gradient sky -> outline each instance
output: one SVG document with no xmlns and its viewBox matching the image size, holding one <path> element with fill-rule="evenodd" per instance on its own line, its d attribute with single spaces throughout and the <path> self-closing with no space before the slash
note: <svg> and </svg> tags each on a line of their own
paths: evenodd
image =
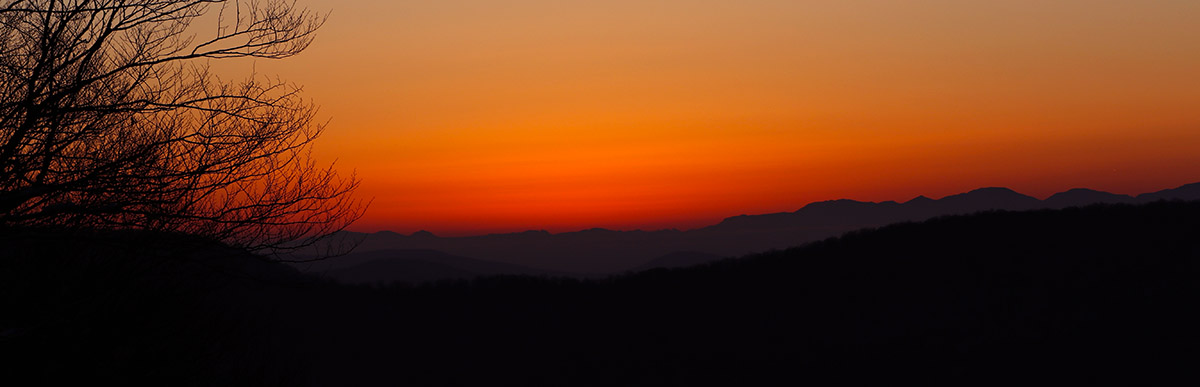
<svg viewBox="0 0 1200 387">
<path fill-rule="evenodd" d="M 811 201 L 840 198 L 876 201 L 945 196 L 983 186 L 1004 186 L 1039 197 L 1078 186 L 1134 194 L 1200 180 L 1200 1 L 1040 1 L 560 0 L 302 0 L 301 4 L 333 14 L 308 51 L 295 58 L 238 65 L 300 84 L 332 124 L 317 146 L 318 156 L 363 179 L 360 195 L 375 201 L 354 230 L 408 232 L 423 229 L 446 235 L 542 229 L 564 231 L 595 227 L 619 229 L 690 228 L 714 223 L 726 216 L 794 210 Z"/>
</svg>

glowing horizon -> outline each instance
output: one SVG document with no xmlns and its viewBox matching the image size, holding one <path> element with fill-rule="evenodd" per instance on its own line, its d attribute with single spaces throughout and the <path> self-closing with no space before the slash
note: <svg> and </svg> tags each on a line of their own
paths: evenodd
<svg viewBox="0 0 1200 387">
<path fill-rule="evenodd" d="M 362 178 L 361 196 L 375 201 L 354 230 L 429 231 L 445 236 L 544 229 L 556 232 L 593 228 L 628 229 L 693 228 L 733 215 L 793 211 L 809 202 L 841 198 L 869 201 L 906 200 L 919 195 L 939 197 L 986 186 L 1003 186 L 1038 198 L 1077 187 L 1134 195 L 1200 180 L 1200 24 L 1200 3 L 1187 1 L 979 1 L 840 1 L 577 1 L 524 0 L 360 1 L 306 0 L 304 5 L 333 14 L 306 53 L 283 61 L 258 61 L 225 71 L 256 71 L 301 84 L 332 124 L 317 145 L 318 157 Z"/>
</svg>

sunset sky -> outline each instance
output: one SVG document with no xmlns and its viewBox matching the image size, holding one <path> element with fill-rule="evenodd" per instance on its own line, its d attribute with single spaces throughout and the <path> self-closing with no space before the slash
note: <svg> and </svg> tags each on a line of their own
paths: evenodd
<svg viewBox="0 0 1200 387">
<path fill-rule="evenodd" d="M 1134 194 L 1200 181 L 1200 1 L 1047 1 L 557 0 L 301 0 L 310 9 L 333 12 L 311 47 L 302 55 L 282 61 L 258 60 L 227 71 L 256 71 L 301 84 L 331 124 L 317 147 L 318 157 L 362 178 L 361 197 L 375 199 L 355 230 L 409 232 L 425 229 L 444 236 L 542 229 L 558 232 L 595 227 L 618 229 L 690 228 L 710 224 L 730 215 L 792 211 L 812 201 L 840 198 L 876 201 L 945 196 L 984 186 L 1005 186 L 1040 198 L 1075 186 Z"/>
</svg>

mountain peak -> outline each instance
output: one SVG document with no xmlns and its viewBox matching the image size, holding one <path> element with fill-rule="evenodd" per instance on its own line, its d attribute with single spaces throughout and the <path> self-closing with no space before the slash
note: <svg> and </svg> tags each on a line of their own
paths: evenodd
<svg viewBox="0 0 1200 387">
<path fill-rule="evenodd" d="M 1125 203 L 1135 201 L 1132 196 L 1115 194 L 1107 192 L 1084 188 L 1074 188 L 1069 190 L 1052 195 L 1043 202 L 1051 208 L 1059 208 L 1083 206 L 1100 203 Z"/>
<path fill-rule="evenodd" d="M 977 189 L 964 193 L 948 196 L 936 201 L 945 214 L 959 214 L 990 210 L 1024 210 L 1036 208 L 1042 205 L 1041 200 L 1017 192 L 1005 187 L 986 187 Z"/>
<path fill-rule="evenodd" d="M 424 230 L 420 230 L 410 235 L 411 237 L 428 238 L 435 238 L 438 237 L 434 234 L 428 231 Z"/>
<path fill-rule="evenodd" d="M 967 192 L 967 194 L 981 194 L 985 193 L 998 194 L 1015 194 L 1025 196 L 1009 188 L 1005 187 L 984 187 L 976 189 Z"/>
<path fill-rule="evenodd" d="M 923 195 L 920 195 L 908 201 L 904 202 L 904 204 L 925 203 L 935 202 L 934 201 L 934 200 L 930 198 Z"/>
<path fill-rule="evenodd" d="M 955 200 L 959 200 L 967 198 L 980 199 L 993 199 L 1016 200 L 1030 200 L 1037 201 L 1038 199 L 1020 193 L 1005 187 L 985 187 L 972 190 L 968 192 L 964 193 L 947 196 L 941 199 L 943 201 L 948 199 Z"/>
</svg>

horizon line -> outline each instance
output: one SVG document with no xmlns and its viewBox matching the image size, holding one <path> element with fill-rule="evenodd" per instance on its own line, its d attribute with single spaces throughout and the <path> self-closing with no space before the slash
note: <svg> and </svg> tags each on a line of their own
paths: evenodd
<svg viewBox="0 0 1200 387">
<path fill-rule="evenodd" d="M 452 232 L 445 236 L 429 231 L 424 228 L 407 234 L 387 229 L 381 229 L 367 232 L 346 230 L 346 231 L 364 234 L 371 234 L 388 233 L 411 237 L 423 233 L 439 238 L 461 238 L 532 233 L 544 233 L 550 235 L 555 235 L 595 231 L 630 232 L 687 232 L 714 226 L 736 217 L 794 213 L 813 204 L 841 201 L 849 201 L 875 204 L 890 203 L 905 204 L 922 197 L 936 201 L 942 200 L 952 196 L 960 195 L 987 189 L 1003 189 L 1041 201 L 1047 200 L 1055 195 L 1076 190 L 1085 190 L 1110 194 L 1128 196 L 1135 199 L 1143 195 L 1176 189 L 1195 184 L 1200 184 L 1200 179 L 1198 181 L 1152 191 L 1133 194 L 1116 193 L 1083 187 L 1075 187 L 1053 193 L 1044 198 L 1040 198 L 1020 192 L 1010 188 L 1001 186 L 991 186 L 975 188 L 968 191 L 945 195 L 935 199 L 925 195 L 921 194 L 904 201 L 891 200 L 877 201 L 867 201 L 845 198 L 832 199 L 809 202 L 792 211 L 785 211 L 750 214 L 746 213 L 726 216 L 716 223 L 692 228 L 683 228 L 677 227 L 654 229 L 616 229 L 600 227 L 573 229 L 569 231 L 551 232 L 545 228 L 537 229 L 527 229 L 511 231 L 483 232 L 485 233 L 456 235 Z"/>
</svg>

